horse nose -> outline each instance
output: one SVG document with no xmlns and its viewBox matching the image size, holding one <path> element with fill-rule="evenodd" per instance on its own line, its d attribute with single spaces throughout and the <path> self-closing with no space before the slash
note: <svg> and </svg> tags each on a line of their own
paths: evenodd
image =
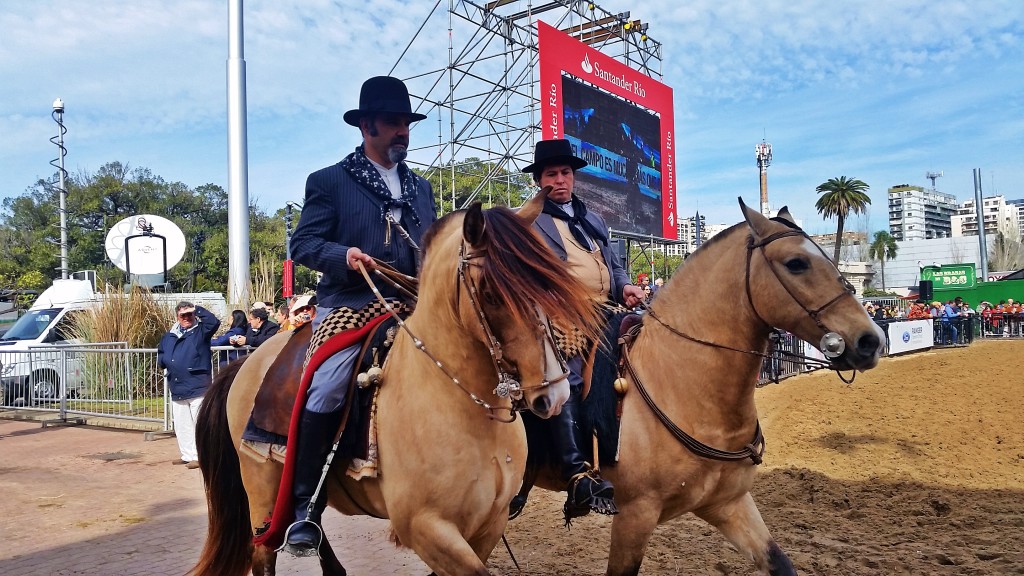
<svg viewBox="0 0 1024 576">
<path fill-rule="evenodd" d="M 881 347 L 881 342 L 879 338 L 875 333 L 867 332 L 862 335 L 857 339 L 855 347 L 858 355 L 863 358 L 869 358 L 874 357 Z"/>
<path fill-rule="evenodd" d="M 547 415 L 552 406 L 551 401 L 546 395 L 541 395 L 534 399 L 531 405 L 532 412 L 537 415 Z"/>
</svg>

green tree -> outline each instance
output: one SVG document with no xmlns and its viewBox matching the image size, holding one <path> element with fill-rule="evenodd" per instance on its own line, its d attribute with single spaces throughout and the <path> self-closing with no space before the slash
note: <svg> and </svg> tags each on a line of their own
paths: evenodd
<svg viewBox="0 0 1024 576">
<path fill-rule="evenodd" d="M 529 175 L 516 172 L 511 172 L 495 163 L 484 161 L 476 157 L 471 157 L 464 160 L 450 162 L 440 167 L 427 170 L 416 169 L 417 173 L 429 181 L 435 193 L 435 199 L 440 214 L 446 214 L 463 206 L 476 193 L 474 199 L 482 202 L 485 207 L 498 206 L 519 206 L 533 194 L 532 179 Z"/>
<path fill-rule="evenodd" d="M 1012 236 L 1008 236 L 1003 230 L 997 232 L 994 240 L 989 248 L 988 261 L 988 268 L 992 271 L 1014 271 L 1024 267 L 1024 245 L 1016 235 Z"/>
<path fill-rule="evenodd" d="M 897 256 L 898 248 L 896 240 L 886 231 L 883 230 L 875 232 L 872 243 L 869 247 L 868 257 L 879 260 L 881 269 L 882 291 L 886 290 L 885 276 L 884 273 L 885 262 L 893 259 Z"/>
<path fill-rule="evenodd" d="M 227 193 L 220 185 L 206 184 L 193 188 L 181 182 L 169 182 L 145 168 L 133 168 L 116 161 L 102 165 L 95 173 L 83 171 L 67 177 L 68 266 L 72 270 L 96 270 L 100 282 L 116 287 L 126 282 L 125 274 L 107 260 L 104 243 L 109 230 L 121 220 L 134 215 L 150 213 L 169 219 L 182 229 L 187 243 L 183 261 L 168 272 L 167 279 L 177 289 L 224 292 L 228 272 Z M 0 213 L 0 288 L 43 289 L 59 274 L 60 257 L 59 200 L 57 187 L 52 179 L 37 181 L 20 196 L 4 199 Z M 285 236 L 282 211 L 270 216 L 254 205 L 250 209 L 251 276 L 255 275 L 259 254 L 276 263 L 284 262 Z M 296 267 L 296 290 L 310 289 L 315 283 L 315 273 L 302 267 Z M 274 267 L 274 285 L 280 288 L 282 268 L 280 264 Z"/>
<path fill-rule="evenodd" d="M 652 283 L 657 278 L 662 278 L 667 282 L 683 262 L 683 256 L 667 256 L 662 252 L 646 246 L 642 248 L 636 244 L 631 244 L 628 262 L 625 267 L 631 278 L 635 282 L 640 274 L 653 274 L 650 279 Z"/>
<path fill-rule="evenodd" d="M 817 186 L 816 191 L 822 195 L 815 204 L 816 209 L 826 219 L 834 217 L 838 220 L 833 262 L 838 265 L 844 227 L 846 218 L 852 213 L 857 214 L 865 212 L 871 200 L 867 193 L 869 185 L 857 179 L 849 179 L 844 176 L 833 178 Z"/>
</svg>

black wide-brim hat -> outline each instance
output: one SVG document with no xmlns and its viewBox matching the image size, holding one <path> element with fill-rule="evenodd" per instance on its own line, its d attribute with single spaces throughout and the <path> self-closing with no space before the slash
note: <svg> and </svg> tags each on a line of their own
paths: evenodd
<svg viewBox="0 0 1024 576">
<path fill-rule="evenodd" d="M 570 142 L 565 139 L 555 139 L 551 140 L 543 140 L 536 143 L 535 147 L 534 162 L 522 169 L 523 173 L 533 173 L 551 165 L 568 165 L 575 171 L 589 165 L 586 161 L 574 155 Z"/>
<path fill-rule="evenodd" d="M 378 76 L 366 80 L 361 87 L 358 109 L 350 110 L 344 113 L 343 118 L 347 124 L 358 127 L 360 118 L 368 114 L 376 114 L 391 113 L 408 115 L 413 123 L 427 118 L 422 114 L 412 112 L 409 94 L 406 85 L 399 79 L 387 76 Z"/>
</svg>

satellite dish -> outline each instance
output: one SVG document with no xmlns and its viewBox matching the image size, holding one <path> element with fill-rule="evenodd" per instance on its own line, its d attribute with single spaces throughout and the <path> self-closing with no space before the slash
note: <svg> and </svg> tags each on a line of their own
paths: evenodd
<svg viewBox="0 0 1024 576">
<path fill-rule="evenodd" d="M 112 227 L 106 237 L 105 246 L 106 254 L 115 266 L 134 275 L 151 274 L 162 274 L 180 262 L 185 253 L 186 243 L 184 235 L 178 226 L 166 218 L 154 215 L 145 214 L 125 218 Z"/>
</svg>

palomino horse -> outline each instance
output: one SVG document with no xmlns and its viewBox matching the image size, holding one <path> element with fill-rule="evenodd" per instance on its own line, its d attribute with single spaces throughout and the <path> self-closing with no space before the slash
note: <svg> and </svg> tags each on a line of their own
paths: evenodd
<svg viewBox="0 0 1024 576">
<path fill-rule="evenodd" d="M 389 518 L 395 535 L 439 575 L 490 574 L 484 563 L 505 530 L 509 502 L 521 484 L 527 452 L 524 430 L 511 402 L 495 394 L 500 372 L 515 373 L 530 410 L 544 418 L 559 412 L 569 393 L 564 367 L 555 350 L 548 323 L 579 325 L 590 335 L 596 334 L 599 315 L 581 287 L 529 226 L 540 211 L 546 193 L 540 193 L 517 214 L 501 207 L 481 212 L 479 206 L 449 215 L 434 224 L 423 241 L 425 250 L 416 309 L 399 332 L 385 364 L 377 404 L 378 477 L 356 481 L 344 474 L 345 462 L 335 461 L 326 485 L 329 504 L 344 513 Z M 193 573 L 209 576 L 274 573 L 275 551 L 252 542 L 254 528 L 260 526 L 272 511 L 282 471 L 280 463 L 259 461 L 237 451 L 260 381 L 288 337 L 284 334 L 263 344 L 232 374 L 217 379 L 206 398 L 197 428 L 209 507 L 209 530 L 203 553 Z M 319 547 L 324 574 L 346 574 L 326 542 Z"/>
<path fill-rule="evenodd" d="M 614 517 L 607 575 L 638 575 L 649 539 L 657 526 L 690 511 L 714 526 L 765 574 L 796 574 L 791 562 L 772 538 L 750 494 L 763 446 L 754 398 L 755 386 L 771 327 L 780 327 L 813 344 L 821 342 L 836 369 L 868 370 L 877 364 L 885 337 L 853 296 L 853 290 L 822 251 L 795 225 L 785 208 L 773 222 L 740 203 L 747 223 L 736 225 L 701 246 L 658 292 L 626 357 L 627 391 L 623 397 L 618 462 L 600 470 L 614 485 L 619 514 Z M 552 490 L 565 490 L 552 469 L 540 470 L 536 485 Z"/>
</svg>

